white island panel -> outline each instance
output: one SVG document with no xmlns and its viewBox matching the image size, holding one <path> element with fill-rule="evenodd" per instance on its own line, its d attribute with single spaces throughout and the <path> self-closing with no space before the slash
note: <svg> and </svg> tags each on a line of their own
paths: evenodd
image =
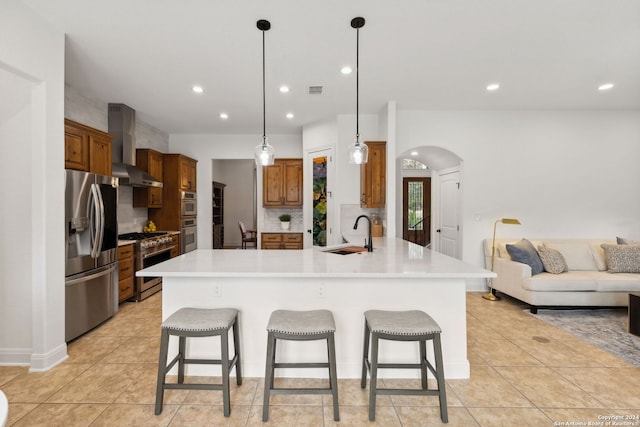
<svg viewBox="0 0 640 427">
<path fill-rule="evenodd" d="M 278 309 L 304 310 L 328 309 L 333 312 L 336 322 L 336 352 L 339 378 L 358 378 L 361 374 L 364 312 L 369 309 L 396 310 L 420 309 L 430 314 L 442 328 L 443 351 L 446 378 L 469 378 L 469 368 L 466 349 L 466 278 L 492 277 L 493 273 L 398 239 L 374 239 L 375 252 L 346 255 L 329 254 L 317 250 L 285 251 L 197 250 L 141 271 L 138 275 L 163 276 L 163 319 L 182 307 L 232 307 L 239 308 L 243 375 L 260 378 L 264 375 L 267 337 L 266 326 L 271 312 Z M 326 356 L 326 345 L 322 342 L 278 342 L 278 361 L 315 361 Z M 417 343 L 383 341 L 380 346 L 380 362 L 416 362 L 418 358 Z M 219 354 L 218 338 L 191 339 L 188 349 L 190 356 L 211 358 Z M 281 376 L 327 377 L 326 369 L 294 370 L 279 369 L 275 374 Z M 381 370 L 381 377 L 419 377 L 419 370 Z M 199 365 L 187 367 L 190 375 L 219 375 L 219 371 Z M 176 350 L 177 344 L 172 341 L 172 352 Z"/>
</svg>

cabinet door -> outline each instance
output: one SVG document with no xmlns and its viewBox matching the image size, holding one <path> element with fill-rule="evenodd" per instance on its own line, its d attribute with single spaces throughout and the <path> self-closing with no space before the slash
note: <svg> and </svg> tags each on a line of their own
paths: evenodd
<svg viewBox="0 0 640 427">
<path fill-rule="evenodd" d="M 284 200 L 283 205 L 288 206 L 302 206 L 302 160 L 286 160 L 283 165 L 284 172 L 283 181 L 283 192 Z"/>
<path fill-rule="evenodd" d="M 163 180 L 163 154 L 151 149 L 138 149 L 136 152 L 136 165 L 140 168 L 148 173 L 155 178 L 161 181 Z M 148 188 L 143 188 L 137 187 L 133 189 L 133 207 L 160 208 L 163 206 L 163 188 L 158 188 L 154 187 Z"/>
<path fill-rule="evenodd" d="M 298 233 L 282 233 L 283 249 L 303 249 L 302 234 Z"/>
<path fill-rule="evenodd" d="M 155 178 L 161 181 L 163 180 L 163 157 L 161 153 L 153 151 L 149 151 L 148 158 L 148 173 Z M 160 208 L 163 204 L 163 188 L 152 187 L 148 189 L 148 207 L 155 208 Z"/>
<path fill-rule="evenodd" d="M 172 244 L 173 248 L 171 250 L 171 258 L 173 258 L 180 255 L 180 240 L 179 242 L 180 237 L 179 234 L 174 234 L 170 237 L 172 237 Z"/>
<path fill-rule="evenodd" d="M 78 170 L 87 171 L 89 167 L 88 162 L 89 158 L 88 151 L 88 141 L 85 133 L 71 126 L 65 124 L 65 168 Z"/>
<path fill-rule="evenodd" d="M 366 142 L 369 151 L 368 162 L 361 166 L 361 207 L 366 208 L 381 208 L 385 207 L 386 190 L 386 143 L 377 141 L 375 142 Z"/>
<path fill-rule="evenodd" d="M 186 191 L 196 191 L 196 164 L 193 160 L 186 158 L 181 157 L 179 163 L 180 189 Z"/>
<path fill-rule="evenodd" d="M 277 161 L 271 166 L 263 167 L 263 204 L 265 207 L 270 206 L 282 206 L 283 202 L 282 184 L 283 174 L 283 164 Z"/>
<path fill-rule="evenodd" d="M 93 173 L 110 176 L 112 173 L 112 160 L 111 139 L 108 134 L 101 135 L 95 134 L 89 134 L 89 171 Z"/>
</svg>

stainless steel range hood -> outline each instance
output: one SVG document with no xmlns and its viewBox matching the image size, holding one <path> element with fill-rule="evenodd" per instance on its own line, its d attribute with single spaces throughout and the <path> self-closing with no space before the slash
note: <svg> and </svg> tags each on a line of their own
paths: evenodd
<svg viewBox="0 0 640 427">
<path fill-rule="evenodd" d="M 112 175 L 119 178 L 119 184 L 137 187 L 163 187 L 163 183 L 139 168 L 135 166 L 136 156 L 135 131 L 135 110 L 124 104 L 108 103 L 108 132 L 113 135 L 112 148 Z"/>
</svg>

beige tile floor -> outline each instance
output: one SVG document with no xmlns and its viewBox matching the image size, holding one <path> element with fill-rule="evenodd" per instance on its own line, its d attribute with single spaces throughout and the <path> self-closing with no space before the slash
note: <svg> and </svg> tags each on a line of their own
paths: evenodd
<svg viewBox="0 0 640 427">
<path fill-rule="evenodd" d="M 615 357 L 537 319 L 512 300 L 488 302 L 477 293 L 469 293 L 467 297 L 468 347 L 471 375 L 470 380 L 447 380 L 449 426 L 523 426 L 586 425 L 595 425 L 604 416 L 637 417 L 640 413 L 640 370 Z M 171 390 L 166 393 L 164 410 L 160 416 L 154 416 L 155 378 L 161 316 L 161 295 L 157 294 L 144 302 L 124 304 L 116 316 L 95 330 L 69 345 L 69 359 L 46 373 L 29 373 L 26 367 L 0 367 L 0 386 L 10 401 L 9 426 L 261 426 L 262 378 L 246 378 L 240 387 L 232 385 L 232 413 L 228 419 L 222 416 L 221 393 L 216 391 Z M 268 425 L 285 426 L 420 426 L 441 424 L 437 397 L 383 396 L 378 400 L 375 424 L 368 421 L 367 391 L 360 389 L 359 380 L 345 379 L 339 381 L 341 422 L 333 422 L 331 397 L 325 396 L 273 396 Z M 383 380 L 385 387 L 396 387 L 409 380 Z M 295 387 L 324 380 L 280 380 L 294 383 Z"/>
</svg>

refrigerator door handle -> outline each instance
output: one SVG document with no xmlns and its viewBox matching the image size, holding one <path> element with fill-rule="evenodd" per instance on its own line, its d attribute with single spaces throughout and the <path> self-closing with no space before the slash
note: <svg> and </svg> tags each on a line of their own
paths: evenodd
<svg viewBox="0 0 640 427">
<path fill-rule="evenodd" d="M 97 252 L 97 256 L 99 255 L 102 249 L 104 237 L 105 221 L 105 209 L 104 202 L 100 188 L 98 184 L 94 184 L 96 189 L 96 195 L 98 196 L 99 216 L 99 220 L 100 225 L 98 229 L 99 235 L 98 239 Z"/>
<path fill-rule="evenodd" d="M 100 241 L 100 232 L 102 227 L 101 214 L 99 202 L 99 192 L 96 184 L 92 184 L 90 188 L 90 194 L 88 208 L 89 211 L 87 216 L 90 218 L 90 233 L 92 249 L 91 250 L 91 257 L 96 259 L 99 255 L 101 246 Z"/>
<path fill-rule="evenodd" d="M 105 275 L 109 274 L 115 270 L 116 265 L 111 265 L 102 268 L 98 272 L 91 274 L 87 276 L 83 276 L 68 280 L 65 281 L 65 285 L 70 286 L 68 285 L 73 285 L 79 283 L 88 281 Z"/>
</svg>

